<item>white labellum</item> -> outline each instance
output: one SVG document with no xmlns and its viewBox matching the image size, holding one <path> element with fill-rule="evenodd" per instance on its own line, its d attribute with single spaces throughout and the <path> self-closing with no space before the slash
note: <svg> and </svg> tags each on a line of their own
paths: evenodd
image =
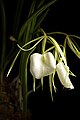
<svg viewBox="0 0 80 120">
<path fill-rule="evenodd" d="M 35 53 L 30 56 L 30 71 L 33 76 L 37 79 L 39 79 L 45 76 L 47 76 L 53 73 L 53 72 L 56 67 L 56 62 L 52 53 L 50 52 L 48 52 L 44 54 Z"/>
<path fill-rule="evenodd" d="M 56 67 L 57 73 L 60 80 L 60 81 L 65 88 L 75 89 L 74 88 L 74 87 L 71 82 L 69 76 L 69 67 L 64 65 L 62 62 L 59 62 Z"/>
</svg>

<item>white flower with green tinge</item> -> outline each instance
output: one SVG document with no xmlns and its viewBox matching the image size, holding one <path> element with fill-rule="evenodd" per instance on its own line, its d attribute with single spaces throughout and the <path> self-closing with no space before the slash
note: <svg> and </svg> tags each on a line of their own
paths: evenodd
<svg viewBox="0 0 80 120">
<path fill-rule="evenodd" d="M 44 78 L 42 77 L 47 76 L 53 73 L 53 72 L 56 67 L 56 62 L 54 57 L 52 53 L 50 52 L 48 52 L 43 54 L 35 53 L 30 56 L 30 71 L 34 78 L 35 77 L 37 79 Z"/>
<path fill-rule="evenodd" d="M 74 89 L 74 87 L 71 82 L 69 76 L 69 67 L 63 64 L 63 62 L 59 62 L 56 67 L 57 73 L 60 81 L 62 85 L 66 88 Z"/>
</svg>

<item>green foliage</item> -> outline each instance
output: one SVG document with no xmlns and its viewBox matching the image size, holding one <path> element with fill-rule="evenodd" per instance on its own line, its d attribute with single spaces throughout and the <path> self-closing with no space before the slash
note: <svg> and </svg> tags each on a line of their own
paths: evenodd
<svg viewBox="0 0 80 120">
<path fill-rule="evenodd" d="M 30 44 L 32 39 L 33 39 L 35 40 L 33 41 L 40 39 L 42 40 L 42 37 L 37 39 L 34 39 L 34 37 L 35 33 L 38 29 L 40 26 L 40 25 L 48 13 L 49 9 L 50 6 L 58 0 L 53 0 L 46 4 L 44 4 L 45 0 L 40 0 L 42 1 L 38 2 L 38 5 L 36 4 L 37 0 L 33 0 L 31 6 L 26 22 L 23 24 L 20 30 L 20 33 L 19 30 L 17 29 L 19 29 L 21 14 L 25 0 L 18 0 L 15 16 L 14 21 L 13 36 L 9 38 L 11 39 L 10 40 L 18 42 L 19 45 L 23 46 L 23 49 L 26 45 L 24 47 L 23 45 L 29 42 Z M 32 48 L 28 49 L 27 54 L 20 49 L 18 53 L 17 54 L 17 50 L 14 49 L 14 45 L 12 48 L 9 54 L 7 56 L 5 61 L 6 44 L 6 18 L 3 0 L 1 0 L 0 3 L 2 18 L 3 25 L 2 28 L 2 47 L 1 62 L 0 64 L 1 68 L 0 77 L 2 73 L 4 73 L 6 66 L 10 65 L 11 61 L 15 55 L 16 53 L 16 56 L 13 61 L 7 75 L 8 78 L 9 73 L 10 75 L 11 70 L 13 67 L 19 55 L 20 55 L 20 59 L 19 72 L 19 76 L 21 83 L 22 86 L 21 86 L 23 93 L 23 110 L 26 116 L 27 106 L 27 93 L 28 95 L 27 86 L 27 66 L 29 57 L 31 53 L 32 53 L 36 46 L 39 42 L 39 40 Z M 29 45 L 25 48 L 27 48 L 31 45 Z M 18 40 L 15 39 L 17 36 Z M 1 78 L 3 79 L 2 76 Z M 18 31 L 19 33 L 18 35 Z"/>
</svg>

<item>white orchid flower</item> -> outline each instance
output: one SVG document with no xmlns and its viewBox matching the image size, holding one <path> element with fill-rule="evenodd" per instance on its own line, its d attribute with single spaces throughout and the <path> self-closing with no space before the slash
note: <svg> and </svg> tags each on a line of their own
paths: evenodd
<svg viewBox="0 0 80 120">
<path fill-rule="evenodd" d="M 35 77 L 37 79 L 44 78 L 42 77 L 47 76 L 53 73 L 53 72 L 56 67 L 56 62 L 52 53 L 50 52 L 48 52 L 43 54 L 35 53 L 30 56 L 30 71 L 34 78 Z"/>
<path fill-rule="evenodd" d="M 57 73 L 60 80 L 60 81 L 65 88 L 75 89 L 74 88 L 74 87 L 71 82 L 69 76 L 69 67 L 63 64 L 63 62 L 59 62 L 56 67 Z"/>
</svg>

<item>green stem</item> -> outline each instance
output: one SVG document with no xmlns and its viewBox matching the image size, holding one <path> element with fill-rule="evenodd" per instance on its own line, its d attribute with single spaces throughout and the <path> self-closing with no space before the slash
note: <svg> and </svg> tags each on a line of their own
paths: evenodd
<svg viewBox="0 0 80 120">
<path fill-rule="evenodd" d="M 47 39 L 46 34 L 43 30 L 43 29 L 40 30 L 43 32 L 44 36 L 44 38 L 42 42 L 42 54 L 44 54 L 46 45 L 46 37 Z"/>
<path fill-rule="evenodd" d="M 57 51 L 61 56 L 63 60 L 65 65 L 67 65 L 67 62 L 62 50 L 61 49 L 59 45 L 55 39 L 50 36 L 47 36 L 47 38 L 55 47 Z"/>
</svg>

